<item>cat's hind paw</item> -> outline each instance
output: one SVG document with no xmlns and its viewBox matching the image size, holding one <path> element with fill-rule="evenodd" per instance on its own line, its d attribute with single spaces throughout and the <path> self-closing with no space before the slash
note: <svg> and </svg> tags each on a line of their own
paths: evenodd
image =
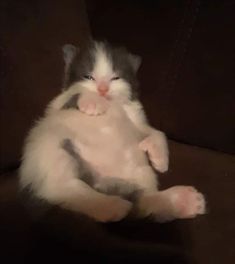
<svg viewBox="0 0 235 264">
<path fill-rule="evenodd" d="M 206 205 L 205 201 L 204 196 L 193 187 L 191 186 L 174 186 L 165 191 L 165 195 L 167 195 L 171 202 L 174 208 L 176 218 L 193 218 L 197 216 L 198 215 L 205 214 L 206 210 Z"/>
</svg>

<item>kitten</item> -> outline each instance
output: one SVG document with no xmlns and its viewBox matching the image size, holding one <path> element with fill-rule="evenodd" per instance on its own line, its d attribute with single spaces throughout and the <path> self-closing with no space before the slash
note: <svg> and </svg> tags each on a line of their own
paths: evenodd
<svg viewBox="0 0 235 264">
<path fill-rule="evenodd" d="M 134 205 L 139 217 L 153 216 L 155 220 L 160 222 L 172 220 L 176 218 L 191 218 L 205 213 L 205 203 L 203 195 L 192 186 L 175 186 L 163 191 L 158 190 L 156 171 L 165 172 L 168 168 L 168 150 L 166 138 L 164 134 L 148 125 L 144 112 L 143 107 L 138 99 L 138 82 L 136 78 L 136 74 L 140 65 L 140 57 L 130 54 L 125 48 L 114 48 L 103 42 L 93 42 L 87 49 L 81 52 L 71 45 L 64 46 L 65 72 L 64 91 L 49 104 L 44 116 L 29 133 L 26 141 L 20 173 L 20 183 L 22 188 L 30 188 L 35 196 L 48 202 L 76 212 L 82 213 L 100 222 L 118 221 L 126 217 Z"/>
</svg>

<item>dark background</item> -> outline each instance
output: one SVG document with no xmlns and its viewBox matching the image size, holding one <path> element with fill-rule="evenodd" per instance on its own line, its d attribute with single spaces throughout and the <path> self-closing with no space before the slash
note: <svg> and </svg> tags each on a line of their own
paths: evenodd
<svg viewBox="0 0 235 264">
<path fill-rule="evenodd" d="M 235 44 L 234 1 L 149 1 L 125 1 L 103 1 L 88 1 L 88 8 L 92 32 L 95 37 L 101 39 L 105 38 L 117 44 L 125 44 L 132 51 L 142 56 L 143 64 L 140 73 L 142 96 L 148 115 L 153 124 L 166 132 L 169 137 L 179 141 L 235 154 L 235 73 Z"/>
<path fill-rule="evenodd" d="M 214 1 L 185 0 L 175 1 L 165 0 L 123 1 L 89 0 L 85 1 L 75 0 L 58 1 L 34 0 L 1 0 L 0 5 L 0 116 L 1 134 L 0 163 L 1 167 L 0 188 L 0 235 L 6 246 L 0 253 L 0 258 L 5 250 L 9 256 L 17 256 L 20 263 L 31 252 L 32 247 L 29 239 L 32 225 L 27 214 L 18 204 L 17 187 L 17 169 L 19 165 L 23 142 L 27 132 L 35 120 L 42 115 L 46 105 L 60 90 L 62 85 L 63 63 L 61 48 L 65 43 L 72 43 L 83 48 L 91 36 L 125 46 L 132 52 L 140 55 L 143 61 L 139 74 L 141 85 L 141 99 L 145 107 L 150 122 L 153 126 L 166 132 L 169 139 L 170 151 L 170 167 L 167 175 L 160 175 L 161 189 L 177 184 L 193 185 L 205 194 L 208 204 L 208 214 L 192 220 L 183 220 L 161 225 L 146 223 L 120 223 L 107 225 L 103 227 L 107 232 L 136 241 L 156 244 L 160 241 L 177 245 L 194 256 L 197 263 L 232 264 L 235 259 L 235 203 L 235 73 L 235 0 Z"/>
</svg>

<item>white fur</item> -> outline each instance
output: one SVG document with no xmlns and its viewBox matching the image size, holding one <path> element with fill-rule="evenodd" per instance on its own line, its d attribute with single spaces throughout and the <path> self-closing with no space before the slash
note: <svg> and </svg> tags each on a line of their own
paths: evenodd
<svg viewBox="0 0 235 264">
<path fill-rule="evenodd" d="M 100 81 L 101 80 L 106 80 L 106 81 L 110 79 L 110 76 L 111 78 L 113 74 L 112 67 L 113 69 L 112 61 L 108 57 L 103 46 L 97 43 L 96 45 L 95 62 L 94 71 L 93 69 L 92 75 L 94 78 Z"/>
<path fill-rule="evenodd" d="M 120 197 L 102 194 L 96 191 L 79 179 L 76 162 L 62 147 L 63 139 L 70 139 L 78 152 L 102 178 L 107 177 L 113 177 L 134 185 L 143 191 L 138 203 L 139 211 L 144 215 L 152 213 L 159 219 L 158 200 L 162 202 L 165 206 L 164 210 L 160 210 L 162 219 L 172 219 L 181 216 L 175 208 L 183 205 L 183 198 L 176 204 L 172 199 L 174 190 L 167 195 L 161 195 L 157 188 L 158 184 L 155 172 L 147 160 L 150 159 L 154 167 L 160 171 L 166 171 L 168 167 L 168 151 L 165 134 L 150 127 L 147 123 L 142 105 L 137 101 L 133 102 L 129 101 L 130 95 L 130 85 L 123 80 L 119 80 L 110 84 L 109 94 L 112 98 L 108 100 L 98 95 L 94 81 L 81 81 L 72 85 L 69 89 L 58 96 L 49 104 L 44 117 L 40 120 L 30 132 L 26 142 L 20 173 L 20 182 L 22 187 L 30 186 L 35 195 L 50 202 L 72 210 L 81 212 L 99 221 L 117 221 L 126 216 L 133 205 Z M 102 48 L 98 46 L 97 51 L 95 68 L 93 73 L 96 79 L 107 79 L 114 75 L 112 71 L 112 64 Z M 75 109 L 62 109 L 63 105 L 75 94 L 82 93 L 77 104 L 82 111 Z M 204 199 L 199 202 L 202 209 L 198 210 L 196 205 L 192 211 L 186 209 L 183 217 L 189 217 L 186 212 L 190 211 L 190 215 L 204 213 Z M 177 189 L 176 193 L 182 197 L 189 195 L 194 204 L 197 196 L 190 195 L 186 192 Z M 187 204 L 189 208 L 192 204 Z"/>
<path fill-rule="evenodd" d="M 108 134 L 112 133 L 112 131 L 111 127 L 107 126 L 103 127 L 101 129 L 102 134 L 103 133 Z"/>
</svg>

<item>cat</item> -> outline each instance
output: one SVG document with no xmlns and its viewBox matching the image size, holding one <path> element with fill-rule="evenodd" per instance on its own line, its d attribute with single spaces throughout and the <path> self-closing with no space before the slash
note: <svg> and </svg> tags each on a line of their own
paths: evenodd
<svg viewBox="0 0 235 264">
<path fill-rule="evenodd" d="M 130 53 L 124 48 L 112 47 L 107 42 L 93 42 L 83 52 L 71 45 L 65 45 L 64 50 L 65 70 L 64 91 L 49 103 L 44 115 L 31 130 L 26 139 L 20 170 L 20 185 L 22 189 L 28 188 L 37 197 L 50 203 L 72 211 L 82 213 L 99 222 L 113 222 L 122 220 L 134 210 L 137 217 L 142 218 L 151 215 L 155 221 L 164 222 L 179 218 L 192 218 L 205 212 L 205 198 L 193 186 L 175 186 L 162 191 L 158 190 L 157 170 L 162 173 L 167 172 L 169 161 L 169 154 L 166 137 L 164 133 L 149 126 L 141 103 L 138 98 L 138 83 L 136 75 L 141 63 L 141 58 Z"/>
</svg>

